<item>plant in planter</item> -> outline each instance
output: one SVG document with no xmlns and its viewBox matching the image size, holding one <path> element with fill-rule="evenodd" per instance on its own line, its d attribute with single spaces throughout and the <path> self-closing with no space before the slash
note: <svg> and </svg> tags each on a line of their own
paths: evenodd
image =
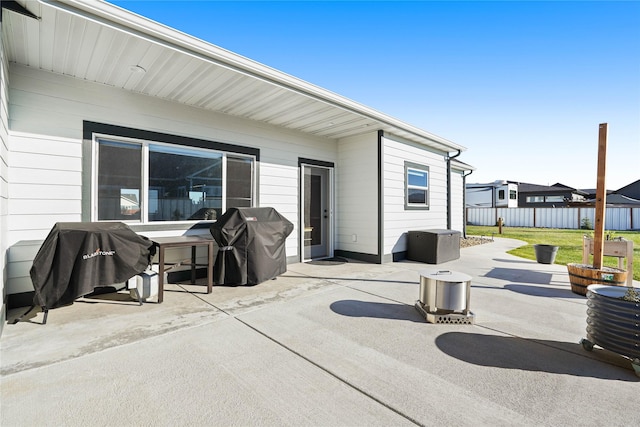
<svg viewBox="0 0 640 427">
<path fill-rule="evenodd" d="M 640 377 L 640 347 L 637 342 L 640 335 L 640 324 L 638 320 L 640 316 L 640 289 L 629 287 L 623 287 L 599 285 L 589 285 L 587 295 L 587 338 L 583 338 L 580 342 L 585 350 L 590 351 L 597 345 L 603 348 L 617 353 L 627 358 L 631 359 L 636 375 Z"/>
<path fill-rule="evenodd" d="M 592 284 L 599 284 L 615 286 L 624 286 L 627 281 L 627 270 L 603 266 L 598 267 L 593 265 L 573 263 L 568 263 L 567 268 L 572 292 L 581 295 L 586 296 L 587 292 L 587 287 Z"/>
<path fill-rule="evenodd" d="M 623 295 L 622 299 L 626 301 L 638 303 L 640 303 L 640 290 L 636 290 L 635 288 L 629 287 L 626 292 L 625 295 Z"/>
</svg>

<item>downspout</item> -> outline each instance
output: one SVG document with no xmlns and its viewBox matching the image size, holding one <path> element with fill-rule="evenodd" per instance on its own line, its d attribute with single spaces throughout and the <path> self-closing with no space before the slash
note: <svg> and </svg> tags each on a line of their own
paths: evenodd
<svg viewBox="0 0 640 427">
<path fill-rule="evenodd" d="M 472 174 L 474 170 L 470 170 L 468 174 L 463 174 L 463 184 L 462 182 L 463 190 L 463 224 L 462 237 L 466 239 L 467 237 L 466 233 L 467 227 L 467 217 L 466 196 L 466 177 Z"/>
<path fill-rule="evenodd" d="M 457 157 L 461 154 L 462 150 L 457 150 L 456 154 L 452 156 L 447 155 L 446 159 L 447 163 L 447 229 L 451 229 L 452 217 L 452 210 L 451 206 L 452 202 L 451 197 L 451 185 L 452 187 L 451 178 L 451 160 Z"/>
</svg>

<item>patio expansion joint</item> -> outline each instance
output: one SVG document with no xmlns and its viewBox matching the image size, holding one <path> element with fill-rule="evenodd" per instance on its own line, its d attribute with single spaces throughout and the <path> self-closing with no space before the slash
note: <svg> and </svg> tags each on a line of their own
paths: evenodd
<svg viewBox="0 0 640 427">
<path fill-rule="evenodd" d="M 229 312 L 204 299 L 201 296 L 192 294 L 197 298 L 216 309 L 219 310 L 245 327 L 255 332 L 292 354 L 324 372 L 345 385 L 379 404 L 416 425 L 424 425 L 422 423 L 390 405 L 390 404 L 374 396 L 370 393 L 354 384 L 331 370 L 307 357 L 294 349 L 240 318 L 240 316 L 247 314 L 247 312 L 235 314 Z M 387 300 L 409 306 L 408 304 L 369 292 L 364 291 L 327 279 L 328 283 Z M 335 289 L 328 289 L 323 292 L 329 292 Z M 261 308 L 261 307 L 255 309 L 257 310 Z"/>
<path fill-rule="evenodd" d="M 282 348 L 286 351 L 303 360 L 313 366 L 319 369 L 348 387 L 365 396 L 380 405 L 386 408 L 407 420 L 416 425 L 422 425 L 424 424 L 397 409 L 388 403 L 380 399 L 326 367 L 316 362 L 287 345 L 236 316 L 232 317 L 244 326 L 255 332 Z"/>
</svg>

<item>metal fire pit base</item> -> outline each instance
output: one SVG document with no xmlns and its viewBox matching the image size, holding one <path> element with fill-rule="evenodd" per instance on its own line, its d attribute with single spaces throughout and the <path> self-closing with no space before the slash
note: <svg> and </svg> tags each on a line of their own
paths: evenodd
<svg viewBox="0 0 640 427">
<path fill-rule="evenodd" d="M 473 325 L 475 322 L 475 314 L 469 311 L 467 314 L 457 313 L 429 312 L 421 302 L 420 300 L 416 300 L 415 307 L 420 314 L 425 317 L 427 322 L 437 324 L 437 323 L 444 324 L 469 324 Z"/>
</svg>

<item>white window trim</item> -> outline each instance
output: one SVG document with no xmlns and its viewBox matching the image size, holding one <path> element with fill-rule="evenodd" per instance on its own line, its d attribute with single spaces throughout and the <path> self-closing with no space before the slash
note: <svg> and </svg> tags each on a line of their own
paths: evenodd
<svg viewBox="0 0 640 427">
<path fill-rule="evenodd" d="M 404 196 L 405 210 L 428 210 L 430 207 L 430 187 L 429 183 L 430 179 L 430 170 L 428 166 L 411 162 L 405 161 L 404 174 L 405 193 Z M 427 181 L 427 185 L 424 186 L 409 185 L 408 175 L 410 170 L 426 173 Z M 426 191 L 426 203 L 409 203 L 409 195 L 408 193 L 409 189 L 417 189 Z"/>
</svg>

